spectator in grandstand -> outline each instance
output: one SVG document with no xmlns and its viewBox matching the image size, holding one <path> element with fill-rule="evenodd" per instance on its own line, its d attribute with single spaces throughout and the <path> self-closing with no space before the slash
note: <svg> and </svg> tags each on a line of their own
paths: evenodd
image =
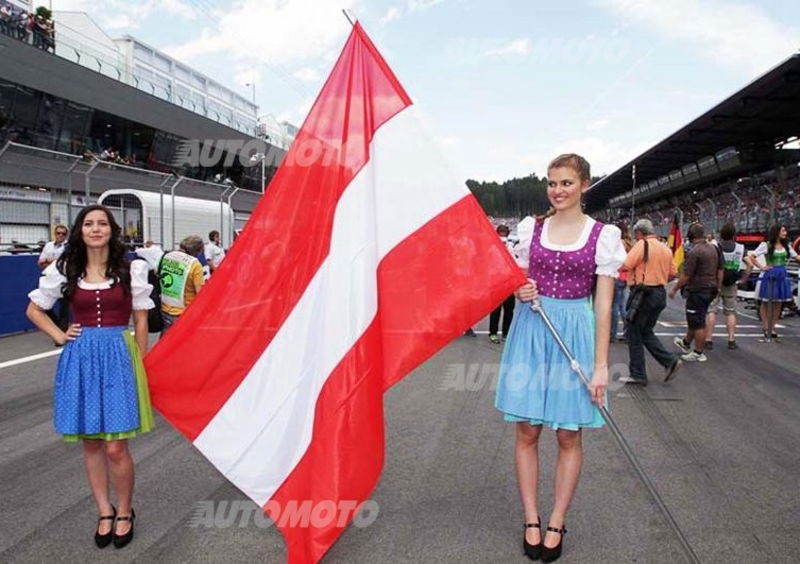
<svg viewBox="0 0 800 564">
<path fill-rule="evenodd" d="M 713 335 L 716 319 L 716 313 L 721 303 L 726 320 L 726 326 L 728 337 L 728 349 L 735 350 L 738 346 L 735 340 L 736 322 L 737 283 L 741 278 L 740 274 L 743 268 L 744 246 L 735 242 L 736 228 L 731 222 L 724 224 L 720 231 L 721 240 L 718 244 L 723 260 L 724 269 L 720 291 L 711 303 L 706 320 L 706 340 L 705 349 L 709 350 L 713 349 Z"/>
<path fill-rule="evenodd" d="M 627 333 L 629 352 L 630 376 L 620 378 L 620 382 L 630 384 L 647 385 L 647 378 L 644 352 L 644 348 L 666 369 L 664 382 L 671 380 L 680 365 L 680 360 L 677 355 L 669 352 L 654 333 L 654 328 L 662 311 L 666 306 L 665 284 L 677 275 L 671 251 L 667 246 L 658 243 L 652 222 L 647 219 L 639 219 L 634 226 L 634 235 L 637 241 L 628 253 L 622 266 L 628 273 L 628 287 L 642 285 L 637 289 L 630 292 L 642 292 L 641 304 L 631 311 Z"/>
<path fill-rule="evenodd" d="M 722 258 L 717 247 L 708 243 L 705 234 L 705 227 L 698 222 L 688 227 L 687 238 L 693 243 L 692 249 L 686 256 L 680 278 L 670 292 L 670 298 L 674 298 L 680 289 L 686 287 L 686 317 L 688 329 L 685 337 L 675 337 L 674 343 L 683 353 L 681 357 L 684 361 L 695 362 L 704 362 L 708 360 L 704 353 L 706 336 L 706 318 L 709 306 L 719 291 L 723 275 Z M 694 341 L 694 350 L 690 349 Z"/>
<path fill-rule="evenodd" d="M 792 248 L 794 249 L 795 253 L 800 254 L 800 235 L 798 235 L 798 237 L 794 240 L 792 244 Z"/>
<path fill-rule="evenodd" d="M 134 465 L 126 440 L 153 429 L 153 417 L 142 360 L 148 345 L 147 310 L 154 306 L 148 295 L 152 288 L 146 281 L 146 269 L 126 260 L 119 227 L 110 211 L 101 205 L 89 205 L 78 214 L 67 248 L 57 262 L 46 268 L 37 288 L 29 294 L 28 318 L 56 343 L 66 346 L 56 369 L 53 412 L 55 429 L 67 443 L 82 441 L 85 469 L 99 515 L 95 531 L 95 543 L 100 549 L 113 543 L 117 549 L 127 545 L 133 538 L 135 513 L 132 507 L 134 480 Z M 44 313 L 61 297 L 71 304 L 77 321 L 62 332 Z M 109 481 L 116 491 L 118 508 L 110 503 Z M 135 329 L 135 338 L 128 329 L 132 313 Z"/>
<path fill-rule="evenodd" d="M 623 323 L 623 335 L 626 334 L 628 325 L 626 316 L 627 285 L 628 273 L 623 267 L 619 269 L 618 277 L 615 281 L 615 286 L 614 299 L 612 307 L 612 317 L 610 337 L 610 342 L 616 342 L 618 333 L 618 323 L 621 319 Z M 622 236 L 622 241 L 626 254 L 630 251 L 633 245 L 630 237 L 628 228 L 625 223 L 621 222 L 616 225 L 620 229 Z M 619 340 L 623 340 L 627 337 L 625 337 Z"/>
<path fill-rule="evenodd" d="M 219 267 L 225 256 L 225 252 L 220 243 L 220 235 L 219 231 L 214 230 L 208 233 L 209 241 L 205 246 L 204 251 L 211 275 Z"/>
<path fill-rule="evenodd" d="M 32 20 L 28 12 L 23 10 L 13 19 L 16 25 L 17 33 L 17 38 L 23 41 L 27 41 L 30 33 L 30 29 Z"/>
<path fill-rule="evenodd" d="M 11 35 L 12 23 L 12 12 L 10 6 L 6 4 L 2 4 L 0 7 L 0 32 L 7 35 Z"/>
<path fill-rule="evenodd" d="M 202 266 L 197 256 L 203 252 L 203 241 L 198 235 L 191 235 L 181 241 L 179 250 L 169 252 L 162 258 L 160 281 L 161 288 L 162 316 L 164 325 L 162 336 L 169 329 L 191 303 L 204 284 L 205 280 Z"/>
<path fill-rule="evenodd" d="M 498 329 L 502 312 L 502 339 L 505 340 L 508 334 L 512 319 L 515 305 L 515 299 L 513 293 L 490 314 L 489 333 L 489 339 L 493 344 L 498 344 L 502 341 L 498 335 Z M 513 256 L 513 248 L 508 240 L 510 231 L 507 226 L 502 224 L 497 227 L 496 231 L 500 238 Z"/>
<path fill-rule="evenodd" d="M 760 282 L 758 295 L 761 302 L 760 309 L 764 340 L 772 340 L 779 341 L 779 336 L 774 329 L 779 319 L 783 303 L 792 301 L 791 287 L 786 268 L 788 261 L 792 259 L 798 260 L 798 253 L 789 245 L 786 225 L 775 224 L 769 230 L 766 241 L 762 242 L 747 259 L 751 266 L 759 268 L 762 272 L 759 278 Z M 764 257 L 765 263 L 760 262 L 760 257 Z"/>
</svg>

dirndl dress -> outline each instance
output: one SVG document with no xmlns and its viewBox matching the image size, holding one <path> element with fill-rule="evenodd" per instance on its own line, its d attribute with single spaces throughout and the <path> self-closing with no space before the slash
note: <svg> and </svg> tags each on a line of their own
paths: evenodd
<svg viewBox="0 0 800 564">
<path fill-rule="evenodd" d="M 80 281 L 70 303 L 74 323 L 80 323 L 82 330 L 81 335 L 65 345 L 58 362 L 54 383 L 53 404 L 54 428 L 69 443 L 82 439 L 120 440 L 130 438 L 153 429 L 154 421 L 145 372 L 139 349 L 128 327 L 132 309 L 151 309 L 154 305 L 149 296 L 151 287 L 147 282 L 147 264 L 143 261 L 134 261 L 131 265 L 131 296 L 126 295 L 122 285 L 109 282 L 92 284 Z M 61 296 L 61 289 L 64 279 L 52 264 L 48 267 L 40 280 L 39 288 L 28 294 L 32 301 L 45 309 Z"/>
<path fill-rule="evenodd" d="M 756 290 L 759 300 L 766 301 L 780 302 L 792 300 L 791 289 L 791 283 L 789 279 L 786 266 L 789 260 L 795 258 L 797 254 L 792 247 L 785 247 L 779 250 L 775 249 L 770 256 L 768 242 L 762 242 L 753 253 L 757 257 L 762 257 L 771 268 L 762 272 L 759 277 Z"/>
<path fill-rule="evenodd" d="M 509 335 L 502 354 L 495 403 L 496 408 L 504 413 L 504 420 L 511 422 L 527 422 L 533 425 L 545 425 L 555 430 L 562 429 L 576 431 L 585 428 L 599 428 L 605 424 L 599 409 L 592 402 L 588 391 L 570 367 L 569 362 L 538 313 L 532 310 L 529 303 L 517 302 Z M 538 284 L 540 304 L 590 380 L 593 374 L 595 350 L 595 318 L 589 299 L 594 275 L 598 273 L 614 277 L 625 256 L 618 229 L 587 218 L 587 224 L 576 248 L 567 251 L 559 250 L 557 245 L 546 245 L 547 220 L 535 222 L 529 253 L 529 276 Z"/>
</svg>

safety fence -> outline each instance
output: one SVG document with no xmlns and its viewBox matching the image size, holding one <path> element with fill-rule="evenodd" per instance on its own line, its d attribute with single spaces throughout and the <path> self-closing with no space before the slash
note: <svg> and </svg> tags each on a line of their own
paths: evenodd
<svg viewBox="0 0 800 564">
<path fill-rule="evenodd" d="M 0 151 L 0 251 L 28 246 L 34 248 L 51 239 L 53 225 L 61 224 L 70 225 L 80 209 L 89 204 L 97 202 L 99 197 L 110 190 L 141 192 L 158 195 L 157 211 L 135 210 L 136 205 L 118 206 L 113 210 L 131 244 L 142 244 L 147 238 L 167 248 L 173 248 L 186 233 L 180 233 L 180 226 L 191 226 L 204 238 L 211 229 L 220 230 L 223 246 L 229 246 L 261 198 L 262 193 L 241 189 L 230 183 L 213 183 L 171 174 L 8 142 Z M 195 221 L 199 207 L 204 209 L 202 221 Z"/>
</svg>

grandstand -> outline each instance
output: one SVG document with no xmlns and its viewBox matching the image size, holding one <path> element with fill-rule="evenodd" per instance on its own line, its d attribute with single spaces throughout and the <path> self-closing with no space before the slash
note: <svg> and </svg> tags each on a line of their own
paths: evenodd
<svg viewBox="0 0 800 564">
<path fill-rule="evenodd" d="M 716 232 L 725 221 L 734 221 L 745 242 L 756 242 L 771 223 L 785 223 L 792 235 L 800 231 L 800 152 L 797 148 L 800 135 L 800 54 L 795 54 L 628 163 L 591 186 L 586 199 L 587 210 L 607 221 L 629 221 L 646 216 L 653 220 L 660 234 L 666 235 L 675 217 L 685 224 L 698 220 Z"/>
</svg>

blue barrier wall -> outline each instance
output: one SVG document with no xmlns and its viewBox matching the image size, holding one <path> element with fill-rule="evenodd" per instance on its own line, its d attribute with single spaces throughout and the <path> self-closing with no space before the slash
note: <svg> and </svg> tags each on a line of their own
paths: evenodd
<svg viewBox="0 0 800 564">
<path fill-rule="evenodd" d="M 37 265 L 38 255 L 16 255 L 12 256 L 0 256 L 0 335 L 4 335 L 34 329 L 34 325 L 26 318 L 25 311 L 29 302 L 27 294 L 38 286 L 38 280 L 41 272 Z"/>
</svg>

